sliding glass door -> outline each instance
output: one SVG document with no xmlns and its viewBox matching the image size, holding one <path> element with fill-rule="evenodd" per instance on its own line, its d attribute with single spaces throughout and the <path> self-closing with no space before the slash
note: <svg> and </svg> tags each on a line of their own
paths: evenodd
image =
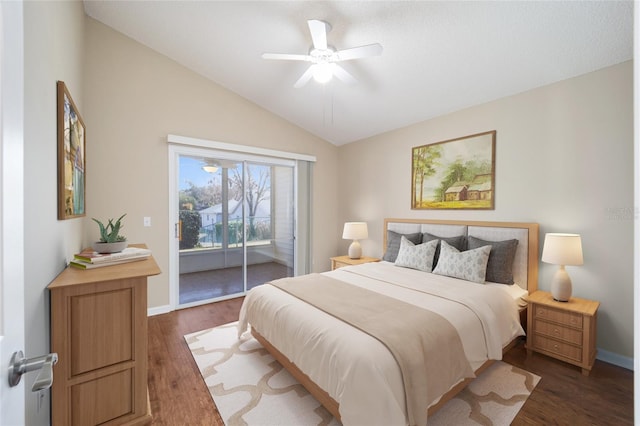
<svg viewBox="0 0 640 426">
<path fill-rule="evenodd" d="M 179 242 L 178 265 L 178 305 L 184 307 L 242 295 L 250 288 L 271 280 L 294 275 L 295 232 L 295 197 L 294 188 L 295 162 L 256 156 L 243 156 L 203 149 L 183 149 L 177 155 L 177 200 L 178 220 L 175 234 Z"/>
</svg>

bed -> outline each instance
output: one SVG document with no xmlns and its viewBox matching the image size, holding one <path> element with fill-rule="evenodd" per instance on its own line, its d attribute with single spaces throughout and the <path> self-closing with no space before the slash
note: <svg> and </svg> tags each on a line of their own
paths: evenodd
<svg viewBox="0 0 640 426">
<path fill-rule="evenodd" d="M 256 287 L 248 293 L 241 309 L 238 334 L 248 331 L 339 420 L 346 424 L 424 425 L 428 415 L 443 405 L 514 344 L 524 333 L 521 323 L 528 293 L 537 290 L 538 225 L 533 223 L 384 219 L 384 258 L 379 262 L 346 267 L 323 273 L 279 280 Z"/>
</svg>

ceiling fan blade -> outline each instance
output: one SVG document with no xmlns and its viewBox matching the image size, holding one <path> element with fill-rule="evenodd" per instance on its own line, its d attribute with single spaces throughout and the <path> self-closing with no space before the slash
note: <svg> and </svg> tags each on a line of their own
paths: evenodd
<svg viewBox="0 0 640 426">
<path fill-rule="evenodd" d="M 299 54 L 291 54 L 271 53 L 263 53 L 262 56 L 263 59 L 285 60 L 308 61 L 312 60 L 311 56 L 307 55 Z"/>
<path fill-rule="evenodd" d="M 377 43 L 374 44 L 366 45 L 342 50 L 335 52 L 334 56 L 338 58 L 337 61 L 342 61 L 381 55 L 383 49 L 381 45 Z"/>
<path fill-rule="evenodd" d="M 317 66 L 314 64 L 309 67 L 297 81 L 294 85 L 294 88 L 299 88 L 303 86 L 310 80 L 314 73 L 314 68 Z"/>
<path fill-rule="evenodd" d="M 331 64 L 332 67 L 333 75 L 339 79 L 346 84 L 351 85 L 356 84 L 357 80 L 348 72 L 342 67 L 334 63 Z"/>
<path fill-rule="evenodd" d="M 308 20 L 308 24 L 313 42 L 314 49 L 327 50 L 327 33 L 331 28 L 329 24 L 323 21 L 317 20 Z"/>
</svg>

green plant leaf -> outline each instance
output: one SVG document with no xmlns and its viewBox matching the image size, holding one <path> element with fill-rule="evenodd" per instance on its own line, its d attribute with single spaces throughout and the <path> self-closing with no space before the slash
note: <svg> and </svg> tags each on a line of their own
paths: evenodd
<svg viewBox="0 0 640 426">
<path fill-rule="evenodd" d="M 119 218 L 114 223 L 113 218 L 109 219 L 106 226 L 100 221 L 94 218 L 91 219 L 98 224 L 100 233 L 100 242 L 111 243 L 121 241 L 126 241 L 126 237 L 119 234 L 120 231 L 123 226 L 121 221 L 126 215 L 126 213 Z"/>
</svg>

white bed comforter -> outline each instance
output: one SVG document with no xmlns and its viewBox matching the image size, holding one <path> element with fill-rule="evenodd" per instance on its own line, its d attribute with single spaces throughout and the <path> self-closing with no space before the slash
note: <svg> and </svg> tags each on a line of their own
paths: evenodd
<svg viewBox="0 0 640 426">
<path fill-rule="evenodd" d="M 400 369 L 388 349 L 376 339 L 270 285 L 261 285 L 249 291 L 242 306 L 238 326 L 239 334 L 247 332 L 249 323 L 340 404 L 340 414 L 344 425 L 403 425 L 407 424 L 404 391 Z M 520 324 L 517 306 L 513 298 L 498 286 L 488 286 L 410 269 L 397 267 L 393 263 L 379 262 L 341 268 L 324 274 L 433 311 L 447 318 L 457 330 L 461 338 L 466 356 L 474 370 L 489 359 L 501 359 L 503 347 L 516 337 L 525 334 Z"/>
</svg>

